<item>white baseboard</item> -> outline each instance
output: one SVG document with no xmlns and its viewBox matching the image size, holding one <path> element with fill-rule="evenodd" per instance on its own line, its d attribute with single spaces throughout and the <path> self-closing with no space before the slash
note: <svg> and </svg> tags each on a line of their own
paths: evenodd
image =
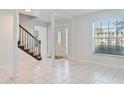
<svg viewBox="0 0 124 93">
<path fill-rule="evenodd" d="M 124 69 L 124 67 L 112 65 L 108 64 L 100 63 L 94 61 L 88 60 L 79 59 L 75 58 L 69 58 L 70 60 L 82 62 L 90 63 L 100 65 L 111 67 L 115 68 Z"/>
</svg>

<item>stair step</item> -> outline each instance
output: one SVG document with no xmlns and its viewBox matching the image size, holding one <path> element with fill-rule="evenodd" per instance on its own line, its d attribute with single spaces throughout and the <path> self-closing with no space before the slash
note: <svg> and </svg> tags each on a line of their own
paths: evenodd
<svg viewBox="0 0 124 93">
<path fill-rule="evenodd" d="M 37 59 L 40 60 L 42 59 L 41 56 L 38 56 Z"/>
<path fill-rule="evenodd" d="M 19 44 L 19 46 L 25 46 L 23 44 Z"/>
<path fill-rule="evenodd" d="M 30 50 L 29 53 L 34 53 L 34 52 Z"/>
<path fill-rule="evenodd" d="M 42 57 L 40 56 L 36 57 L 39 59 Z"/>
<path fill-rule="evenodd" d="M 20 48 L 24 48 L 24 45 L 20 44 L 19 45 Z"/>
<path fill-rule="evenodd" d="M 31 49 L 29 48 L 24 48 L 24 50 L 29 51 Z"/>
<path fill-rule="evenodd" d="M 38 54 L 33 54 L 33 56 L 38 56 Z"/>
<path fill-rule="evenodd" d="M 18 47 L 22 49 L 24 49 L 24 45 L 19 44 Z"/>
</svg>

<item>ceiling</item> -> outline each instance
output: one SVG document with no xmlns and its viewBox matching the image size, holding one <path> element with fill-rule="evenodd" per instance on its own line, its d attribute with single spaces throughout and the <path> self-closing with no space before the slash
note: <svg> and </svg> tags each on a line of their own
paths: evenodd
<svg viewBox="0 0 124 93">
<path fill-rule="evenodd" d="M 64 19 L 62 18 L 67 19 L 72 19 L 74 17 L 83 15 L 96 12 L 102 11 L 102 9 L 30 9 L 33 11 L 29 12 L 25 12 L 25 10 L 24 9 L 21 9 L 20 8 L 19 13 L 26 15 L 32 16 L 32 17 L 37 19 L 35 20 L 38 20 L 46 22 L 51 22 L 51 17 L 54 13 L 56 20 L 59 19 Z"/>
</svg>

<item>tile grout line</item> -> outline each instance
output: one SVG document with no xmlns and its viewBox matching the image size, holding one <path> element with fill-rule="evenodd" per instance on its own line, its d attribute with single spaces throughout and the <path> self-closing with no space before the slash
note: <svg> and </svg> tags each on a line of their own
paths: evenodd
<svg viewBox="0 0 124 93">
<path fill-rule="evenodd" d="M 109 83 L 110 85 L 111 83 L 117 75 L 119 73 L 121 69 L 119 69 L 119 71 L 117 71 L 115 75 L 113 77 Z"/>
<path fill-rule="evenodd" d="M 11 80 L 13 80 L 12 81 L 15 85 L 15 82 L 12 78 L 12 77 L 8 75 L 5 71 L 0 68 L 1 72 L 2 72 Z"/>
<path fill-rule="evenodd" d="M 106 71 L 95 80 L 94 83 L 98 80 L 100 79 L 98 78 L 100 78 L 112 68 L 108 68 L 107 71 Z"/>
</svg>

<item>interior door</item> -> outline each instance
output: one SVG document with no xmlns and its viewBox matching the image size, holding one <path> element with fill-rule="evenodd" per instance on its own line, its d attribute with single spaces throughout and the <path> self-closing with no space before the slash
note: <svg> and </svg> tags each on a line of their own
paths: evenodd
<svg viewBox="0 0 124 93">
<path fill-rule="evenodd" d="M 66 57 L 66 28 L 64 27 L 56 27 L 55 30 L 55 56 L 58 57 Z"/>
</svg>

